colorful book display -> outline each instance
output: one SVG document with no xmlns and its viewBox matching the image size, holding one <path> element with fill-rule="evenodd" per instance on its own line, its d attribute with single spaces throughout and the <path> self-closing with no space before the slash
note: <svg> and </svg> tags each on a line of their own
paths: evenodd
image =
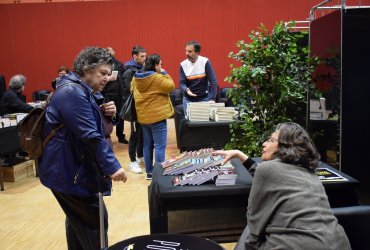
<svg viewBox="0 0 370 250">
<path fill-rule="evenodd" d="M 191 185 L 200 185 L 206 182 L 214 182 L 216 186 L 223 185 L 234 185 L 237 177 L 234 167 L 230 162 L 222 166 L 221 166 L 224 157 L 212 155 L 213 149 L 202 149 L 197 151 L 185 152 L 166 161 L 162 163 L 162 167 L 164 168 L 163 175 L 176 175 L 173 181 L 174 186 Z"/>
</svg>

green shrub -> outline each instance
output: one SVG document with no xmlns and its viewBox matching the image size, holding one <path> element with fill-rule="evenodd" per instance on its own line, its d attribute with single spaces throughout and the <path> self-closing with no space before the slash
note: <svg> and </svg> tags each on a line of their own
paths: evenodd
<svg viewBox="0 0 370 250">
<path fill-rule="evenodd" d="M 236 53 L 231 52 L 229 56 L 237 61 L 238 67 L 231 65 L 230 75 L 224 79 L 235 87 L 227 95 L 240 110 L 242 123 L 233 123 L 231 126 L 232 140 L 225 148 L 239 149 L 251 156 L 259 156 L 262 144 L 266 138 L 274 129 L 275 125 L 282 122 L 293 121 L 304 125 L 306 117 L 307 92 L 316 93 L 316 89 L 312 81 L 311 76 L 317 63 L 317 58 L 309 58 L 308 53 L 308 48 L 299 46 L 298 41 L 308 34 L 301 32 L 290 32 L 288 27 L 282 22 L 276 24 L 271 33 L 262 23 L 256 31 L 252 31 L 249 35 L 251 42 L 238 41 L 236 45 L 240 51 Z"/>
</svg>

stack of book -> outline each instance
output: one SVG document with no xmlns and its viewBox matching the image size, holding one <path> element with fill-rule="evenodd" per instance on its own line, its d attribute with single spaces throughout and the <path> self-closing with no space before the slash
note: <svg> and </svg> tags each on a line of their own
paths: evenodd
<svg viewBox="0 0 370 250">
<path fill-rule="evenodd" d="M 187 118 L 191 121 L 209 121 L 210 105 L 210 103 L 208 102 L 189 102 L 187 105 Z"/>
<path fill-rule="evenodd" d="M 233 167 L 228 167 L 230 166 L 226 165 L 221 167 L 224 167 L 220 169 L 220 172 L 216 179 L 215 184 L 216 186 L 235 185 L 236 180 L 237 176 L 237 173 L 235 172 Z"/>
<path fill-rule="evenodd" d="M 218 107 L 217 110 L 215 117 L 215 121 L 231 121 L 235 120 L 235 116 L 236 117 L 238 113 L 235 109 L 234 107 Z"/>
</svg>

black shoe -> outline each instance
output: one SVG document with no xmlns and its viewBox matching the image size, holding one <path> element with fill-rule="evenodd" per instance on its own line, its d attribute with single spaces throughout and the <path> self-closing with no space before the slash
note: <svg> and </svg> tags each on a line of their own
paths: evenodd
<svg viewBox="0 0 370 250">
<path fill-rule="evenodd" d="M 127 138 L 119 138 L 118 141 L 119 143 L 128 144 L 129 142 L 125 139 Z"/>
<path fill-rule="evenodd" d="M 147 173 L 146 176 L 146 180 L 152 180 L 152 173 Z"/>
</svg>

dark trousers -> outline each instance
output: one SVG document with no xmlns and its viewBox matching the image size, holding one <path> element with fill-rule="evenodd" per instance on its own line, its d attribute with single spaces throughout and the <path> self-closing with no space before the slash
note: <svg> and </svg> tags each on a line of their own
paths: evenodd
<svg viewBox="0 0 370 250">
<path fill-rule="evenodd" d="M 99 209 L 99 201 L 98 196 L 86 197 L 74 196 L 52 191 L 58 202 L 66 215 L 66 220 L 65 220 L 67 244 L 69 250 L 96 250 L 101 249 L 100 244 L 100 232 Z M 104 208 L 104 220 L 105 236 L 107 240 L 108 220 L 108 216 L 105 204 L 103 204 Z"/>
<path fill-rule="evenodd" d="M 119 119 L 118 123 L 116 125 L 116 134 L 117 138 L 122 140 L 123 138 L 124 140 L 125 136 L 123 132 L 124 130 L 124 121 L 121 119 Z"/>
<path fill-rule="evenodd" d="M 141 125 L 137 122 L 131 122 L 131 132 L 130 136 L 128 149 L 129 155 L 131 162 L 137 161 L 136 160 L 136 156 L 139 158 L 143 157 L 143 137 Z"/>
</svg>

